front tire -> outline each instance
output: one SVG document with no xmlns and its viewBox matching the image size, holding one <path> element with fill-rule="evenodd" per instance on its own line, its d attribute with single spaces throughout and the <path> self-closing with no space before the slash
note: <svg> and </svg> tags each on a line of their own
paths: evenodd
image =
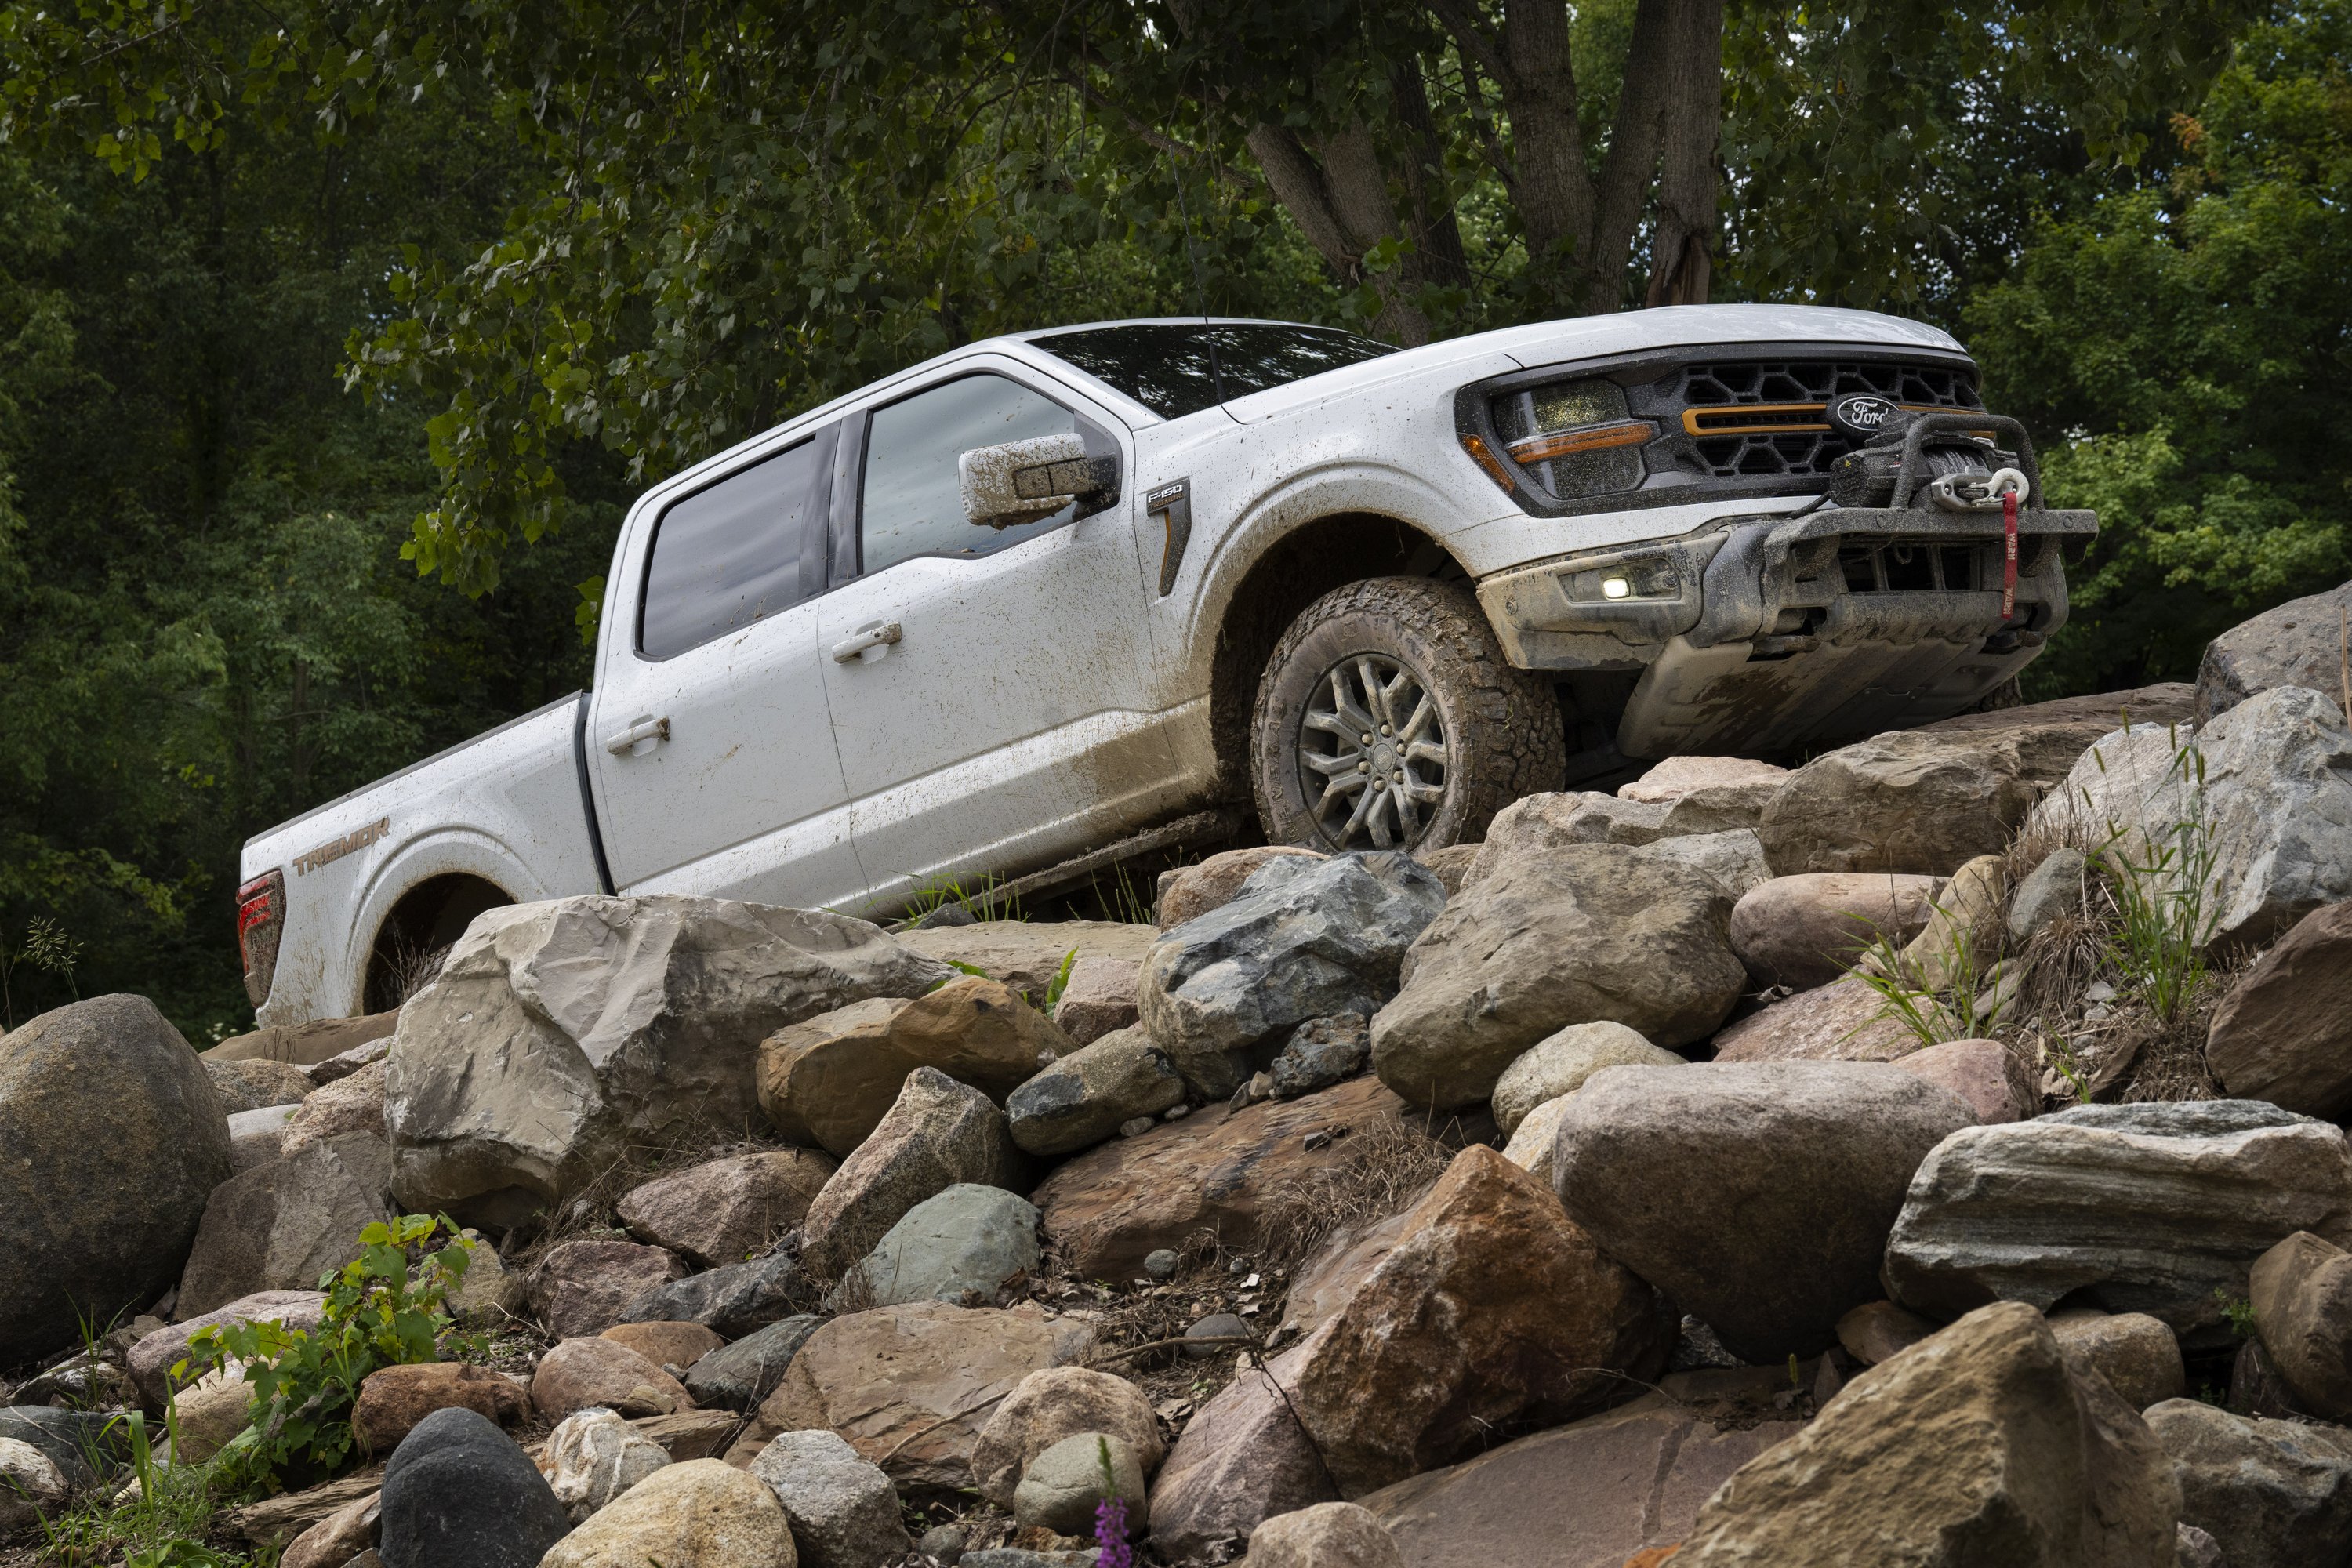
<svg viewBox="0 0 2352 1568">
<path fill-rule="evenodd" d="M 1425 578 L 1389 577 L 1347 584 L 1308 605 L 1277 642 L 1260 681 L 1252 726 L 1252 775 L 1259 818 L 1269 841 L 1332 851 L 1406 848 L 1425 851 L 1481 838 L 1496 812 L 1524 795 L 1559 787 L 1567 765 L 1559 706 L 1549 683 L 1508 665 L 1475 599 L 1463 586 Z"/>
</svg>

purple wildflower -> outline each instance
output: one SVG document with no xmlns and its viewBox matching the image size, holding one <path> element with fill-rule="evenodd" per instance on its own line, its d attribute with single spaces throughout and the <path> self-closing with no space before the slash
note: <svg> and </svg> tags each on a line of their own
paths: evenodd
<svg viewBox="0 0 2352 1568">
<path fill-rule="evenodd" d="M 1097 1504 L 1096 1538 L 1100 1549 L 1096 1568 L 1133 1568 L 1132 1550 L 1128 1542 L 1128 1509 L 1124 1499 L 1108 1496 Z"/>
</svg>

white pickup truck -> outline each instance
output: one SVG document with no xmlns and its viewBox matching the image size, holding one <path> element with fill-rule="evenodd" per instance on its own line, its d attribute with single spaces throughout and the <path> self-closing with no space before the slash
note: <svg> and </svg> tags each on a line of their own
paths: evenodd
<svg viewBox="0 0 2352 1568">
<path fill-rule="evenodd" d="M 1630 761 L 1695 751 L 1769 754 L 1962 711 L 2018 673 L 2067 615 L 2063 557 L 2095 531 L 2090 513 L 2047 509 L 2023 431 L 1981 407 L 1975 365 L 1942 331 L 1863 311 L 1756 305 L 1672 308 L 1510 329 L 1403 352 L 1327 328 L 1195 318 L 1060 328 L 971 344 L 842 398 L 662 481 L 631 509 L 608 574 L 593 686 L 254 837 L 244 849 L 237 928 L 248 989 L 264 1024 L 345 1016 L 396 1004 L 407 972 L 488 906 L 580 893 L 685 891 L 887 916 L 950 878 L 1016 877 L 1255 825 L 1274 842 L 1429 848 L 1476 837 L 1517 796 L 1622 775 Z"/>
</svg>

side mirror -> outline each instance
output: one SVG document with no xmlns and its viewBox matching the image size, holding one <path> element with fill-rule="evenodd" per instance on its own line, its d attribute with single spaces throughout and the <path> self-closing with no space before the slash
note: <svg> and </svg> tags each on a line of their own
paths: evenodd
<svg viewBox="0 0 2352 1568">
<path fill-rule="evenodd" d="M 962 504 L 970 523 L 1002 529 L 1045 519 L 1075 501 L 1090 499 L 1116 488 L 1116 458 L 1088 459 L 1083 438 L 1073 432 L 975 448 L 961 455 L 959 468 Z"/>
</svg>

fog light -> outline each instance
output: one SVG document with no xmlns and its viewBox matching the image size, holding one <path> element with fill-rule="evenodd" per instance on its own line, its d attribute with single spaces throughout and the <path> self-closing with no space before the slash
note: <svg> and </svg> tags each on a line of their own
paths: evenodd
<svg viewBox="0 0 2352 1568">
<path fill-rule="evenodd" d="M 1612 576 L 1601 580 L 1601 589 L 1604 598 L 1612 600 L 1620 600 L 1628 597 L 1631 592 L 1631 584 L 1625 577 Z"/>
</svg>

